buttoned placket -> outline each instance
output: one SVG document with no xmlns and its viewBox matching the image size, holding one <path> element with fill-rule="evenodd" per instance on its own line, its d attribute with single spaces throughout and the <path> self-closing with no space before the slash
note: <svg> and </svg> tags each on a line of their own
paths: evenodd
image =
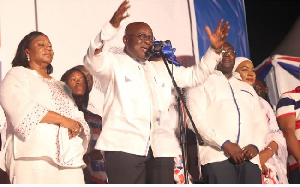
<svg viewBox="0 0 300 187">
<path fill-rule="evenodd" d="M 151 82 L 147 79 L 149 79 L 147 74 L 145 72 L 145 63 L 144 65 L 137 63 L 137 67 L 138 67 L 140 73 L 147 91 L 149 99 L 150 99 L 150 104 L 151 102 L 150 109 L 151 107 L 149 116 L 150 118 L 150 125 L 149 123 L 150 131 L 149 137 L 148 139 L 146 148 L 144 154 L 144 155 L 148 156 L 147 155 L 149 151 L 149 148 L 151 144 L 151 135 L 153 130 L 154 129 L 150 127 L 155 124 L 153 119 L 154 115 L 153 101 L 151 93 L 151 89 L 149 89 L 151 86 Z M 152 146 L 152 150 L 154 149 Z"/>
</svg>

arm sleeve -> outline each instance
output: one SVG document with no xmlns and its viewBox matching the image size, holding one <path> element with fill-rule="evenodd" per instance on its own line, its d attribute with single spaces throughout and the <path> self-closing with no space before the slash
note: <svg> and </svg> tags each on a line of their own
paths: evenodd
<svg viewBox="0 0 300 187">
<path fill-rule="evenodd" d="M 83 61 L 84 65 L 90 73 L 98 78 L 103 81 L 110 78 L 110 76 L 112 72 L 112 67 L 114 56 L 108 50 L 108 44 L 111 39 L 117 34 L 118 29 L 114 28 L 110 23 L 106 23 L 100 33 L 94 39 L 90 41 L 90 45 L 87 51 L 87 53 L 84 57 Z M 101 48 L 102 48 L 102 52 L 99 52 L 101 53 L 95 55 L 95 50 Z"/>
<path fill-rule="evenodd" d="M 267 113 L 267 118 L 269 126 L 268 135 L 267 133 L 266 142 L 266 147 L 270 142 L 274 141 L 277 143 L 278 147 L 278 151 L 277 151 L 279 158 L 280 157 L 286 157 L 288 156 L 283 153 L 287 153 L 287 148 L 286 141 L 281 130 L 280 130 L 277 122 L 276 117 L 273 110 L 269 104 L 268 102 L 261 98 L 260 97 L 261 105 L 266 113 Z M 281 154 L 283 155 L 279 156 Z"/>
<path fill-rule="evenodd" d="M 17 136 L 21 138 L 22 140 L 26 140 L 30 135 L 36 126 L 47 113 L 49 110 L 45 107 L 35 102 L 32 98 L 29 90 L 30 84 L 28 78 L 24 76 L 24 72 L 16 71 L 9 71 L 2 84 L 1 91 L 1 104 L 8 118 L 11 122 L 13 126 L 15 132 Z"/>
<path fill-rule="evenodd" d="M 203 84 L 210 74 L 214 72 L 216 66 L 221 60 L 221 55 L 216 54 L 210 47 L 202 58 L 200 62 L 196 62 L 194 66 L 186 68 L 184 67 L 176 67 L 174 70 L 174 74 L 175 80 L 178 84 L 179 87 L 193 87 L 199 84 Z"/>
<path fill-rule="evenodd" d="M 187 105 L 193 118 L 193 120 L 197 129 L 205 142 L 206 143 L 215 147 L 216 147 L 221 150 L 222 145 L 229 139 L 216 133 L 216 130 L 211 127 L 208 123 L 205 123 L 206 109 L 207 102 L 205 93 L 204 86 L 200 85 L 196 86 L 197 87 L 187 89 L 186 96 L 187 101 Z"/>
<path fill-rule="evenodd" d="M 254 118 L 254 122 L 255 126 L 254 133 L 253 142 L 252 144 L 256 146 L 258 149 L 260 151 L 265 148 L 265 143 L 266 137 L 268 133 L 268 123 L 266 113 L 261 106 L 258 97 L 258 95 L 254 92 L 254 113 L 255 111 Z"/>
<path fill-rule="evenodd" d="M 277 104 L 276 115 L 277 119 L 281 118 L 282 117 L 290 115 L 294 115 L 296 114 L 295 107 L 296 102 L 295 101 L 292 97 L 290 97 L 289 93 L 283 93 Z"/>
</svg>

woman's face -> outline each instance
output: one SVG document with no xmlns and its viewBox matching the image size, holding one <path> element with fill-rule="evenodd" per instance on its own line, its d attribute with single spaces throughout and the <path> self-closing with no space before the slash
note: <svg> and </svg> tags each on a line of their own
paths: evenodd
<svg viewBox="0 0 300 187">
<path fill-rule="evenodd" d="M 83 73 L 81 73 L 77 71 L 73 71 L 69 76 L 67 80 L 67 85 L 71 88 L 73 96 L 74 95 L 79 96 L 83 96 L 85 94 L 86 90 L 86 85 L 85 80 L 82 74 Z"/>
<path fill-rule="evenodd" d="M 77 66 L 76 67 L 76 68 L 83 72 L 85 75 L 87 79 L 89 92 L 91 92 L 93 85 L 93 77 L 85 67 L 81 65 Z"/>
<path fill-rule="evenodd" d="M 54 53 L 52 49 L 52 45 L 47 36 L 43 35 L 40 35 L 36 37 L 30 42 L 29 46 L 30 47 L 25 50 L 26 55 L 30 58 L 29 64 L 30 62 L 30 66 L 33 65 L 37 65 L 41 67 L 47 67 L 47 65 L 51 63 L 53 59 Z"/>
<path fill-rule="evenodd" d="M 246 82 L 252 86 L 255 82 L 256 78 L 256 76 L 253 64 L 251 61 L 247 60 L 239 64 L 236 70 L 240 75 L 242 79 L 242 81 Z"/>
</svg>

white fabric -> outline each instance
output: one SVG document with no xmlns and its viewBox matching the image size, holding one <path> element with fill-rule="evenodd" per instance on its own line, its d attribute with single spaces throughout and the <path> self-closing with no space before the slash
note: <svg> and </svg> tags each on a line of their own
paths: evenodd
<svg viewBox="0 0 300 187">
<path fill-rule="evenodd" d="M 83 160 L 83 156 L 86 151 L 83 146 L 79 146 L 83 144 L 83 140 L 80 137 L 76 136 L 75 138 L 69 139 L 68 133 L 68 129 L 66 128 L 61 127 L 59 130 L 59 137 L 60 147 L 59 145 L 60 150 L 59 161 L 62 163 L 67 163 L 73 160 L 74 163 L 77 163 L 73 165 L 76 166 L 74 165 L 80 166 L 84 166 L 85 164 Z"/>
<path fill-rule="evenodd" d="M 83 126 L 84 130 L 81 135 L 69 140 L 67 130 L 64 128 L 54 124 L 42 123 L 38 123 L 29 130 L 27 135 L 22 136 L 18 131 L 22 122 L 25 128 L 32 125 L 30 117 L 26 115 L 30 115 L 30 111 L 34 111 L 35 107 L 39 106 L 55 112 L 55 106 L 54 106 L 49 86 L 41 79 L 36 71 L 21 67 L 13 67 L 7 74 L 2 83 L 0 95 L 1 97 L 1 104 L 7 116 L 7 135 L 13 135 L 13 154 L 9 153 L 4 153 L 14 155 L 10 159 L 36 158 L 38 159 L 46 157 L 52 159 L 56 164 L 71 167 L 80 167 L 84 166 L 82 156 L 87 149 L 89 138 L 89 128 L 84 119 L 83 113 L 79 111 L 72 98 L 71 97 L 71 90 L 63 82 L 55 81 L 53 82 L 60 88 L 62 92 L 66 93 L 65 103 L 71 110 L 69 114 L 71 118 L 81 122 Z M 70 157 L 65 155 L 73 154 L 65 147 L 62 147 L 62 142 L 57 142 L 57 137 L 66 144 L 72 148 L 73 153 L 80 151 L 80 155 L 76 154 L 72 156 L 72 162 L 65 163 L 66 159 L 69 161 Z M 61 162 L 59 159 L 60 154 L 67 156 Z M 84 141 L 79 145 L 77 139 L 81 139 Z M 61 152 L 57 152 L 59 148 Z M 42 119 L 43 115 L 39 117 Z"/>
<path fill-rule="evenodd" d="M 101 90 L 101 85 L 98 79 L 97 80 L 95 76 L 93 76 L 93 87 L 89 95 L 89 102 L 87 108 L 87 110 L 91 111 L 92 113 L 97 114 L 100 116 L 102 116 L 103 112 L 104 96 L 103 92 Z"/>
<path fill-rule="evenodd" d="M 234 143 L 237 143 L 239 124 L 240 121 L 240 133 L 238 145 L 242 148 L 250 144 L 254 144 L 260 151 L 264 146 L 265 138 L 267 131 L 267 123 L 266 116 L 259 103 L 257 94 L 252 87 L 248 84 L 239 80 L 240 78 L 239 74 L 233 71 L 233 77 L 227 79 L 221 72 L 216 70 L 214 74 L 210 75 L 205 83 L 194 88 L 187 89 L 187 93 L 186 97 L 188 106 L 196 126 L 205 143 L 203 146 L 199 146 L 199 164 L 204 165 L 208 163 L 219 162 L 228 159 L 228 157 L 220 148 L 227 139 Z M 258 155 L 250 161 L 256 164 L 260 165 L 259 159 Z"/>
<path fill-rule="evenodd" d="M 101 135 L 97 142 L 95 148 L 100 150 L 109 151 L 121 151 L 138 155 L 147 155 L 150 144 L 155 157 L 173 157 L 178 156 L 178 152 L 173 147 L 169 137 L 175 136 L 173 130 L 165 124 L 160 121 L 169 115 L 168 110 L 172 101 L 171 88 L 172 90 L 172 83 L 164 64 L 152 65 L 156 62 L 147 62 L 144 64 L 140 64 L 124 53 L 118 54 L 114 54 L 108 51 L 109 45 L 109 40 L 112 39 L 117 32 L 110 24 L 106 24 L 99 35 L 92 41 L 84 60 L 84 64 L 91 74 L 97 77 L 101 82 L 101 89 L 105 94 L 104 98 L 103 119 L 103 127 Z M 179 67 L 174 67 L 174 76 L 179 87 L 187 87 L 194 86 L 204 81 L 222 57 L 213 52 L 210 48 L 205 56 L 201 59 L 201 63 L 197 63 L 194 67 L 189 68 Z M 95 49 L 100 47 L 105 44 L 102 52 L 98 55 L 94 55 Z"/>
<path fill-rule="evenodd" d="M 63 167 L 59 166 L 52 161 L 46 158 L 44 159 L 36 159 L 24 158 L 17 160 L 12 160 L 9 158 L 13 157 L 13 141 L 8 140 L 9 144 L 7 146 L 7 153 L 6 158 L 8 166 L 13 169 L 8 171 L 10 182 L 13 184 L 84 184 L 84 177 L 82 168 L 77 168 Z M 10 139 L 14 136 L 10 136 L 9 139 Z"/>
<path fill-rule="evenodd" d="M 257 70 L 263 68 L 264 65 L 269 63 L 269 61 L 272 65 L 271 69 L 267 75 L 266 76 L 265 81 L 269 90 L 269 95 L 270 101 L 273 107 L 276 106 L 279 100 L 280 96 L 284 93 L 294 89 L 296 87 L 300 85 L 300 80 L 299 78 L 294 76 L 284 69 L 277 63 L 282 61 L 285 65 L 286 64 L 292 65 L 296 67 L 299 67 L 300 57 L 286 56 L 276 54 L 267 58 L 259 65 L 255 68 Z"/>
<path fill-rule="evenodd" d="M 274 141 L 278 144 L 278 149 L 277 154 L 275 154 L 267 161 L 265 165 L 274 172 L 275 172 L 278 177 L 278 179 L 279 183 L 286 184 L 288 183 L 287 174 L 287 146 L 286 141 L 281 130 L 280 130 L 276 119 L 275 114 L 269 103 L 265 100 L 263 98 L 259 97 L 259 99 L 261 106 L 267 115 L 269 119 L 268 124 L 268 133 L 266 138 L 265 147 L 267 147 L 268 146 L 270 142 Z"/>
<path fill-rule="evenodd" d="M 236 56 L 235 61 L 234 67 L 232 71 L 235 72 L 239 64 L 240 64 L 245 61 L 251 61 L 252 63 L 252 61 L 245 57 L 237 57 Z"/>
<path fill-rule="evenodd" d="M 0 129 L 1 139 L 2 147 L 0 147 L 0 151 L 1 150 L 4 148 L 6 137 L 6 126 L 7 126 L 6 122 L 6 118 L 3 110 L 1 106 L 0 107 Z"/>
<path fill-rule="evenodd" d="M 0 131 L 1 133 L 4 128 L 5 130 L 5 126 L 6 120 L 4 112 L 1 106 L 0 107 Z"/>
</svg>

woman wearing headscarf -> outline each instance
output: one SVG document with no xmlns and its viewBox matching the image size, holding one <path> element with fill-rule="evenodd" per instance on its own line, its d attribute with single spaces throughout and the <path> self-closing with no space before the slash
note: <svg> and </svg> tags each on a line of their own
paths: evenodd
<svg viewBox="0 0 300 187">
<path fill-rule="evenodd" d="M 268 119 L 269 129 L 265 142 L 265 148 L 259 154 L 260 161 L 262 169 L 262 183 L 269 183 L 284 184 L 288 183 L 286 166 L 287 162 L 287 147 L 285 139 L 277 123 L 275 115 L 273 110 L 267 101 L 260 97 L 259 99 L 261 106 L 264 110 Z M 252 61 L 244 57 L 236 57 L 235 61 L 235 65 L 233 70 L 239 73 L 241 77 L 242 81 L 246 82 L 253 86 L 255 82 L 256 78 L 254 67 Z"/>
</svg>

